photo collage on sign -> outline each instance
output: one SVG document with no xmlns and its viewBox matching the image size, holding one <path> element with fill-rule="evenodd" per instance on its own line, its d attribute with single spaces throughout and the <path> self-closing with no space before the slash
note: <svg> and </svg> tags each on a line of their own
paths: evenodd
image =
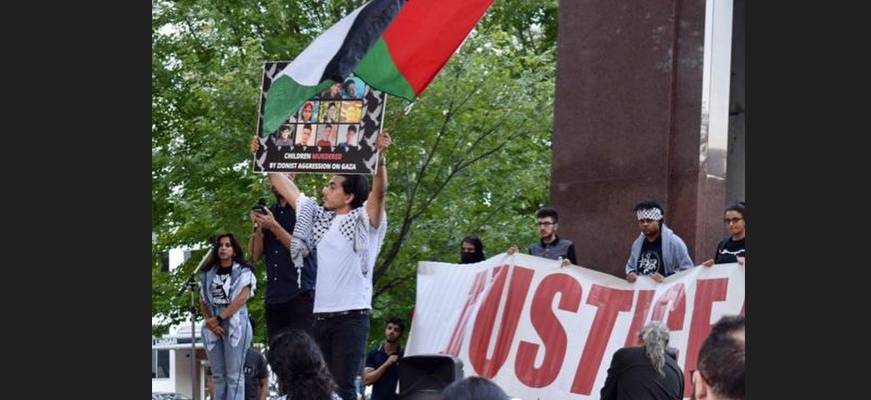
<svg viewBox="0 0 871 400">
<path fill-rule="evenodd" d="M 365 84 L 360 78 L 351 76 L 343 82 L 333 84 L 321 93 L 306 101 L 294 116 L 293 115 L 279 131 L 282 135 L 285 125 L 293 136 L 284 143 L 285 136 L 278 135 L 283 144 L 290 143 L 300 146 L 337 147 L 344 149 L 357 148 L 359 141 L 360 125 L 363 114 L 363 97 L 366 89 Z"/>
</svg>

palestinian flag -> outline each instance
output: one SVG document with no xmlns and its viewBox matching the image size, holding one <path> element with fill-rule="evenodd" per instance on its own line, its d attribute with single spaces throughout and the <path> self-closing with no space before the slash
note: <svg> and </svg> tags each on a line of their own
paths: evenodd
<svg viewBox="0 0 871 400">
<path fill-rule="evenodd" d="M 350 74 L 398 13 L 404 1 L 400 0 L 373 0 L 350 13 L 315 39 L 309 46 L 281 71 L 275 75 L 267 92 L 263 120 L 263 132 L 272 133 L 299 108 L 303 102 L 336 82 L 341 82 Z"/>
<path fill-rule="evenodd" d="M 352 71 L 369 85 L 384 92 L 410 100 L 421 94 L 447 62 L 494 0 L 374 0 L 355 10 L 319 36 L 283 70 L 274 77 L 268 90 L 264 114 L 263 131 L 268 133 L 274 131 L 301 106 L 304 101 L 335 83 L 343 81 Z"/>
<path fill-rule="evenodd" d="M 471 30 L 493 2 L 493 0 L 409 0 L 384 33 L 375 43 L 354 71 L 355 75 L 359 76 L 370 86 L 393 95 L 412 101 L 421 94 L 460 46 Z"/>
</svg>

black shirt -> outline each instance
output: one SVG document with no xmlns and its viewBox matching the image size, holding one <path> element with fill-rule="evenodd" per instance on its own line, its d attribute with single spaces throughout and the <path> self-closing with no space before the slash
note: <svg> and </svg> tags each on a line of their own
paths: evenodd
<svg viewBox="0 0 871 400">
<path fill-rule="evenodd" d="M 655 241 L 651 242 L 645 238 L 643 242 L 641 250 L 636 267 L 636 273 L 640 275 L 648 275 L 657 272 L 664 276 L 665 276 L 662 253 L 662 237 L 660 234 Z"/>
<path fill-rule="evenodd" d="M 245 377 L 245 400 L 255 400 L 259 398 L 260 380 L 268 377 L 267 373 L 266 362 L 262 354 L 253 348 L 249 348 L 246 353 L 243 369 Z"/>
<path fill-rule="evenodd" d="M 600 400 L 670 400 L 683 398 L 684 384 L 684 376 L 676 361 L 672 357 L 666 356 L 663 371 L 665 375 L 660 375 L 647 359 L 644 347 L 630 347 L 621 349 L 614 353 L 607 374 L 607 378 L 600 392 Z"/>
<path fill-rule="evenodd" d="M 385 372 L 380 379 L 373 384 L 372 395 L 370 400 L 397 400 L 398 396 L 396 393 L 397 384 L 399 377 L 398 364 L 392 364 Z M 365 367 L 376 369 L 383 365 L 389 356 L 384 350 L 383 344 L 367 354 Z M 404 349 L 400 346 L 398 352 L 400 360 L 404 353 Z"/>
<path fill-rule="evenodd" d="M 301 289 L 297 281 L 297 271 L 291 259 L 290 251 L 271 231 L 263 229 L 263 248 L 266 265 L 267 281 L 265 297 L 267 304 L 279 304 L 288 302 L 302 292 L 314 290 L 316 276 L 315 259 L 315 252 L 313 248 L 309 256 L 304 259 L 304 265 L 302 272 Z M 289 203 L 284 207 L 277 203 L 270 208 L 276 221 L 291 235 L 296 221 L 296 213 Z"/>
<path fill-rule="evenodd" d="M 737 262 L 737 256 L 745 257 L 745 238 L 737 241 L 733 241 L 731 236 L 723 240 L 718 244 L 717 251 L 715 255 L 715 264 L 732 263 Z"/>
</svg>

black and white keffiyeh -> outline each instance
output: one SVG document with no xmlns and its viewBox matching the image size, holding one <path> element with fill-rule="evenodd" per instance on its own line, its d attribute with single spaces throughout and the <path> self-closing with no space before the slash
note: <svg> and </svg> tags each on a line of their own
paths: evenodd
<svg viewBox="0 0 871 400">
<path fill-rule="evenodd" d="M 297 204 L 297 219 L 293 234 L 293 241 L 291 249 L 291 256 L 298 271 L 298 283 L 304 257 L 309 253 L 311 249 L 317 246 L 331 226 L 336 216 L 335 211 L 329 211 L 317 205 L 313 199 L 300 194 Z M 339 229 L 342 236 L 353 243 L 353 250 L 361 259 L 361 271 L 364 277 L 368 276 L 369 269 L 368 264 L 368 252 L 369 234 L 367 212 L 365 206 L 353 209 L 341 222 Z"/>
<path fill-rule="evenodd" d="M 638 221 L 642 220 L 647 219 L 659 221 L 664 217 L 661 210 L 657 208 L 652 208 L 650 209 L 645 209 L 639 210 L 636 212 Z"/>
<path fill-rule="evenodd" d="M 314 245 L 311 243 L 314 218 L 319 209 L 317 203 L 312 199 L 300 193 L 297 199 L 296 209 L 296 221 L 292 235 L 291 255 L 292 261 L 297 271 L 297 286 L 301 288 L 301 278 L 304 259 L 310 252 Z"/>
</svg>

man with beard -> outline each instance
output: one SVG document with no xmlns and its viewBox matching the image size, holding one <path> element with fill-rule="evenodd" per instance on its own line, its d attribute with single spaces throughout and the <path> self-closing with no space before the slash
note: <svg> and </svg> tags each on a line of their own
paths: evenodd
<svg viewBox="0 0 871 400">
<path fill-rule="evenodd" d="M 627 281 L 634 283 L 638 275 L 648 275 L 657 282 L 660 282 L 666 277 L 680 271 L 694 267 L 684 241 L 665 225 L 663 208 L 655 201 L 645 201 L 636 205 L 634 209 L 641 233 L 632 245 L 629 258 L 625 267 Z"/>
<path fill-rule="evenodd" d="M 373 385 L 371 400 L 398 400 L 398 395 L 396 391 L 399 374 L 397 364 L 402 357 L 404 352 L 400 344 L 399 340 L 404 330 L 404 323 L 399 319 L 393 318 L 388 320 L 385 330 L 385 342 L 367 354 L 365 366 L 365 385 Z"/>
<path fill-rule="evenodd" d="M 536 213 L 536 223 L 538 230 L 540 241 L 528 247 L 528 251 L 530 255 L 561 261 L 562 267 L 570 264 L 578 265 L 575 252 L 575 247 L 572 241 L 559 238 L 556 233 L 558 229 L 558 224 L 559 218 L 556 210 L 548 207 L 540 208 Z M 507 252 L 510 255 L 517 251 L 517 245 L 512 245 Z"/>
<path fill-rule="evenodd" d="M 484 248 L 482 241 L 476 235 L 470 235 L 463 238 L 461 245 L 461 257 L 460 264 L 467 264 L 476 263 L 485 260 L 486 258 L 483 252 Z"/>
<path fill-rule="evenodd" d="M 252 263 L 265 258 L 267 281 L 265 297 L 265 313 L 267 337 L 268 342 L 283 329 L 294 328 L 301 329 L 312 335 L 314 322 L 313 307 L 316 276 L 316 257 L 314 251 L 304 259 L 303 265 L 295 265 L 290 255 L 291 236 L 296 222 L 296 214 L 294 206 L 278 193 L 274 185 L 269 185 L 276 199 L 272 207 L 262 209 L 265 214 L 252 211 L 251 216 L 254 228 L 249 241 L 249 251 L 252 256 Z M 287 174 L 289 178 L 293 179 L 293 174 Z"/>
</svg>

